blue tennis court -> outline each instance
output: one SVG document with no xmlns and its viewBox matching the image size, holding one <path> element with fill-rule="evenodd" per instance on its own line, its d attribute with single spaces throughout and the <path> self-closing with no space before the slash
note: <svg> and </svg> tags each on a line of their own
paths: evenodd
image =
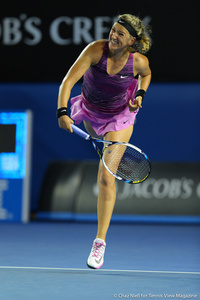
<svg viewBox="0 0 200 300">
<path fill-rule="evenodd" d="M 0 271 L 0 300 L 45 299 L 117 299 L 130 298 L 153 299 L 157 298 L 194 299 L 200 299 L 200 225 L 174 225 L 158 224 L 154 225 L 128 224 L 111 224 L 107 238 L 107 246 L 105 256 L 105 262 L 102 268 L 98 270 L 91 270 L 86 267 L 86 260 L 89 254 L 96 231 L 96 223 L 71 223 L 66 222 L 60 223 L 52 222 L 32 222 L 26 225 L 20 224 L 1 224 L 0 237 L 1 244 L 0 251 L 1 262 Z"/>
</svg>

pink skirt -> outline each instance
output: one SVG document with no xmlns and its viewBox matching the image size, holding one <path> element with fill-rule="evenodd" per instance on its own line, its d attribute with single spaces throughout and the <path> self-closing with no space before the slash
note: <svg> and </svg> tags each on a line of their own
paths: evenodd
<svg viewBox="0 0 200 300">
<path fill-rule="evenodd" d="M 135 94 L 137 90 L 137 86 L 134 82 L 130 87 L 128 91 L 128 99 L 127 106 L 120 113 L 116 114 L 109 113 L 103 114 L 99 114 L 94 111 L 88 109 L 83 101 L 83 95 L 79 95 L 71 99 L 71 118 L 76 122 L 74 123 L 79 124 L 83 121 L 88 121 L 91 125 L 97 135 L 102 136 L 109 132 L 114 131 L 118 131 L 126 128 L 134 124 L 136 116 L 139 110 L 139 109 L 133 112 L 129 111 L 128 103 L 130 99 L 133 101 L 135 97 Z"/>
</svg>

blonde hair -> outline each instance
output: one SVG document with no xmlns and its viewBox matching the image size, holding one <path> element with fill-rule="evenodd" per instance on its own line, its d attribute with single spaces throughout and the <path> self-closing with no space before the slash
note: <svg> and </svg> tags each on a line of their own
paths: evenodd
<svg viewBox="0 0 200 300">
<path fill-rule="evenodd" d="M 130 48 L 130 52 L 134 52 L 145 53 L 150 49 L 151 45 L 150 35 L 151 31 L 151 27 L 148 25 L 144 26 L 139 18 L 133 15 L 129 14 L 122 14 L 124 15 L 119 15 L 118 18 L 125 21 L 131 25 L 134 29 L 136 32 L 138 37 L 134 43 Z"/>
</svg>

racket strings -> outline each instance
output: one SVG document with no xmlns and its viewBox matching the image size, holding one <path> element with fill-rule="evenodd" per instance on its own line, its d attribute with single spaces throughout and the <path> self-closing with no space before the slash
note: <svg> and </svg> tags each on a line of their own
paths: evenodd
<svg viewBox="0 0 200 300">
<path fill-rule="evenodd" d="M 140 182 L 144 180 L 148 175 L 150 171 L 150 167 L 148 159 L 145 156 L 142 152 L 140 152 L 134 148 L 131 147 L 123 144 L 114 144 L 114 145 L 107 147 L 105 151 L 103 156 L 104 162 L 107 167 L 111 172 L 112 173 L 116 175 L 122 179 L 129 182 Z"/>
</svg>

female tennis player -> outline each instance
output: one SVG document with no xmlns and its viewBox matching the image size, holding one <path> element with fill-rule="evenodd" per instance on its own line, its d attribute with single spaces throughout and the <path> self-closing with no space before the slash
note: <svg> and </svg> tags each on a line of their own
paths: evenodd
<svg viewBox="0 0 200 300">
<path fill-rule="evenodd" d="M 104 136 L 104 139 L 112 141 L 129 142 L 131 136 L 133 131 L 133 127 L 139 108 L 142 108 L 142 102 L 151 80 L 151 72 L 147 57 L 142 54 L 147 52 L 151 45 L 150 39 L 148 33 L 148 27 L 144 27 L 141 21 L 138 17 L 129 14 L 119 15 L 118 20 L 114 23 L 109 34 L 109 40 L 100 40 L 90 43 L 82 52 L 78 58 L 69 70 L 62 82 L 59 89 L 57 114 L 59 126 L 69 132 L 73 132 L 71 125 L 74 123 L 79 124 L 83 121 L 86 129 L 91 136 L 96 137 Z M 97 208 L 98 221 L 97 234 L 92 246 L 92 249 L 87 260 L 88 267 L 96 269 L 100 268 L 104 262 L 104 256 L 106 244 L 106 237 L 113 211 L 116 198 L 115 177 L 108 172 L 100 160 L 97 180 L 99 189 Z M 67 106 L 72 87 L 82 78 L 83 75 L 82 94 L 71 99 L 71 116 L 68 116 L 67 110 Z"/>
</svg>

